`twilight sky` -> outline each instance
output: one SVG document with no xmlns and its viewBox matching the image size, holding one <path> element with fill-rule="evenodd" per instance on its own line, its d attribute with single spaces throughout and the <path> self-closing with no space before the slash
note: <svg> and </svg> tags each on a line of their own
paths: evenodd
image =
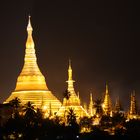
<svg viewBox="0 0 140 140">
<path fill-rule="evenodd" d="M 127 108 L 129 104 L 130 93 L 135 89 L 137 100 L 140 101 L 140 40 L 139 42 L 140 34 L 140 15 L 138 10 L 139 8 L 137 4 L 132 1 L 131 2 L 117 1 L 105 1 L 101 0 L 83 1 L 79 0 L 65 1 L 58 0 L 50 2 L 50 0 L 42 1 L 35 0 L 31 1 L 16 1 L 11 1 L 0 3 L 0 20 L 1 18 L 0 27 L 0 102 L 3 102 L 11 93 L 15 87 L 17 77 L 22 69 L 24 56 L 26 37 L 27 37 L 26 28 L 28 20 L 28 16 L 30 13 L 33 29 L 33 36 L 35 44 L 36 52 L 38 59 L 38 64 L 46 79 L 47 84 L 50 90 L 62 101 L 63 93 L 67 87 L 66 81 L 67 77 L 68 59 L 71 58 L 73 71 L 73 78 L 75 81 L 75 90 L 80 92 L 80 95 L 83 102 L 88 102 L 90 90 L 93 94 L 94 99 L 102 96 L 105 90 L 105 86 L 106 80 L 109 85 L 109 89 L 112 100 L 114 101 L 117 96 L 120 96 L 123 105 Z"/>
</svg>

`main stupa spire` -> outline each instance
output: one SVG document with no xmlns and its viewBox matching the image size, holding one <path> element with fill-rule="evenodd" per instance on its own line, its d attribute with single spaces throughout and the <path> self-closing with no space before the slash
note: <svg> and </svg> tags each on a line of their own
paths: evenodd
<svg viewBox="0 0 140 140">
<path fill-rule="evenodd" d="M 39 68 L 37 63 L 37 59 L 35 51 L 35 46 L 32 35 L 33 29 L 31 23 L 31 17 L 29 16 L 27 28 L 27 36 L 25 52 L 24 63 L 23 68 L 20 74 L 17 79 L 16 88 L 4 103 L 6 103 L 15 98 L 16 97 L 18 97 L 23 105 L 27 103 L 28 101 L 32 102 L 35 107 L 39 108 L 43 108 L 44 113 L 45 111 L 45 116 L 47 116 L 48 115 L 50 103 L 51 103 L 51 109 L 53 114 L 55 114 L 61 106 L 61 102 L 56 98 L 48 88 L 46 84 L 45 78 L 41 72 Z"/>
<path fill-rule="evenodd" d="M 72 94 L 74 94 L 75 93 L 73 83 L 75 82 L 72 77 L 72 73 L 71 60 L 69 58 L 69 62 L 68 75 L 68 81 L 66 81 L 68 84 L 68 91 Z"/>
<path fill-rule="evenodd" d="M 28 24 L 27 28 L 27 32 L 30 31 L 31 31 L 32 33 L 33 29 L 31 25 L 31 19 L 30 21 L 31 17 L 29 14 Z"/>
<path fill-rule="evenodd" d="M 38 90 L 36 89 L 41 90 L 39 89 L 44 90 L 48 90 L 47 86 L 46 85 L 45 79 L 40 70 L 37 63 L 37 58 L 35 52 L 35 47 L 32 35 L 33 28 L 32 28 L 30 16 L 29 17 L 27 28 L 27 36 L 26 47 L 24 61 L 24 65 L 22 70 L 18 78 L 15 91 L 24 90 Z"/>
</svg>

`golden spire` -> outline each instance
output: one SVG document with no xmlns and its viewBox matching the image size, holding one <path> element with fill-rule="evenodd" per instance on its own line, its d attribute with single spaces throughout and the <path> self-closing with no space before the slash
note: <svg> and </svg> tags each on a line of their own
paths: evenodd
<svg viewBox="0 0 140 140">
<path fill-rule="evenodd" d="M 106 115 L 111 113 L 111 102 L 109 94 L 108 85 L 106 83 L 106 88 L 105 95 L 103 103 L 103 108 L 104 112 Z"/>
<path fill-rule="evenodd" d="M 133 93 L 131 95 L 130 108 L 129 114 L 132 115 L 136 115 L 137 113 L 136 99 L 135 96 L 135 91 L 133 91 Z"/>
<path fill-rule="evenodd" d="M 29 14 L 28 24 L 27 29 L 28 35 L 30 31 L 30 34 L 32 34 L 33 29 L 31 25 L 31 19 L 30 21 L 31 16 Z"/>
<path fill-rule="evenodd" d="M 86 116 L 88 116 L 88 114 L 80 104 L 79 91 L 76 95 L 75 89 L 74 91 L 74 87 L 73 85 L 74 81 L 72 77 L 72 73 L 71 60 L 69 59 L 68 74 L 68 81 L 65 81 L 68 83 L 68 87 L 67 91 L 68 91 L 70 96 L 69 97 L 68 99 L 66 98 L 63 99 L 63 104 L 62 106 L 57 113 L 58 116 L 62 116 L 64 115 L 65 117 L 65 112 L 68 111 L 69 108 L 73 108 L 75 111 L 77 117 Z"/>
<path fill-rule="evenodd" d="M 116 100 L 115 106 L 115 110 L 116 112 L 120 112 L 122 108 L 121 109 L 121 105 L 119 95 Z"/>
<path fill-rule="evenodd" d="M 90 94 L 90 102 L 92 102 L 93 104 L 92 93 L 90 93 Z"/>
<path fill-rule="evenodd" d="M 106 82 L 106 92 L 105 92 L 107 96 L 108 92 L 108 86 Z"/>
<path fill-rule="evenodd" d="M 88 111 L 90 116 L 93 116 L 93 104 L 92 93 L 90 93 L 90 99 L 89 106 L 89 110 Z"/>
<path fill-rule="evenodd" d="M 46 85 L 45 79 L 40 70 L 37 64 L 37 60 L 35 52 L 35 47 L 34 42 L 32 37 L 32 33 L 33 29 L 31 24 L 31 20 L 30 17 L 31 19 L 30 15 L 29 18 L 27 28 L 27 36 L 26 47 L 24 61 L 24 65 L 22 70 L 18 78 L 15 91 L 26 90 L 48 90 L 47 86 Z"/>
<path fill-rule="evenodd" d="M 72 80 L 72 71 L 71 64 L 71 60 L 69 58 L 69 63 L 68 76 L 68 80 Z"/>
<path fill-rule="evenodd" d="M 16 97 L 18 97 L 21 101 L 22 105 L 23 105 L 28 102 L 28 101 L 33 102 L 34 107 L 39 108 L 40 106 L 43 110 L 45 118 L 49 113 L 49 103 L 51 103 L 52 116 L 55 112 L 56 113 L 61 106 L 61 102 L 57 99 L 47 87 L 46 85 L 45 78 L 42 74 L 38 66 L 37 62 L 37 58 L 35 52 L 35 45 L 33 40 L 32 33 L 33 29 L 31 23 L 31 19 L 29 15 L 29 18 L 27 28 L 27 36 L 25 52 L 24 63 L 22 70 L 19 76 L 18 77 L 15 90 L 12 93 L 5 102 L 5 103 L 9 103 L 8 102 Z"/>
<path fill-rule="evenodd" d="M 75 93 L 73 83 L 75 82 L 72 78 L 72 73 L 71 60 L 69 58 L 69 62 L 68 75 L 68 81 L 66 81 L 68 84 L 68 90 L 71 94 Z"/>
</svg>

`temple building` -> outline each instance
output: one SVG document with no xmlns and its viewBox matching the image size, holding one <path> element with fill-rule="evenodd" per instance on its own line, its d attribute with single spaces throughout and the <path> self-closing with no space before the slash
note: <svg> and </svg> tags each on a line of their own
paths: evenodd
<svg viewBox="0 0 140 140">
<path fill-rule="evenodd" d="M 107 83 L 106 85 L 106 89 L 104 98 L 102 106 L 104 114 L 107 115 L 111 115 L 112 111 L 111 99 L 110 98 L 108 87 Z"/>
<path fill-rule="evenodd" d="M 128 115 L 128 119 L 137 119 L 138 118 L 137 107 L 135 95 L 135 93 L 134 91 L 131 95 L 130 100 L 130 107 Z"/>
<path fill-rule="evenodd" d="M 90 100 L 88 108 L 88 113 L 91 117 L 95 115 L 96 111 L 95 107 L 94 106 L 93 98 L 92 97 L 92 93 L 90 93 Z"/>
<path fill-rule="evenodd" d="M 120 98 L 118 96 L 115 103 L 115 107 L 114 112 L 116 113 L 120 113 L 122 110 L 121 101 L 120 103 Z"/>
<path fill-rule="evenodd" d="M 29 15 L 29 19 L 27 29 L 27 37 L 25 54 L 24 61 L 24 65 L 22 70 L 20 74 L 17 79 L 16 88 L 4 103 L 6 103 L 15 98 L 16 97 L 18 97 L 23 105 L 27 103 L 28 101 L 32 102 L 35 107 L 38 108 L 43 108 L 46 113 L 48 112 L 49 114 L 50 106 L 51 103 L 51 110 L 53 114 L 56 113 L 61 106 L 61 102 L 56 98 L 48 88 L 45 81 L 45 78 L 41 72 L 39 68 L 37 63 L 37 59 L 35 51 L 35 47 L 34 42 L 32 37 L 32 33 L 33 29 L 31 25 L 30 17 Z"/>
<path fill-rule="evenodd" d="M 63 117 L 65 117 L 67 114 L 69 110 L 69 109 L 73 109 L 77 117 L 77 118 L 85 116 L 89 116 L 87 112 L 85 110 L 80 104 L 79 94 L 78 97 L 76 93 L 77 92 L 75 92 L 73 83 L 75 82 L 72 78 L 72 72 L 71 61 L 69 60 L 68 76 L 68 81 L 65 81 L 68 83 L 68 87 L 67 89 L 69 97 L 68 95 L 68 97 L 64 97 L 63 101 L 63 105 L 62 106 L 58 112 L 57 115 Z"/>
</svg>

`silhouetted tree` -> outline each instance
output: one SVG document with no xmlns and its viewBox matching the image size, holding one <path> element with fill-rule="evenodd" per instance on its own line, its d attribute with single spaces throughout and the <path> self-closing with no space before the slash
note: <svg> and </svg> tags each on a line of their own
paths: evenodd
<svg viewBox="0 0 140 140">
<path fill-rule="evenodd" d="M 10 101 L 9 100 L 10 105 L 16 109 L 18 109 L 20 106 L 21 101 L 20 100 L 18 97 L 15 97 L 15 98 Z"/>
<path fill-rule="evenodd" d="M 4 126 L 2 127 L 4 128 L 3 131 L 4 129 L 3 136 L 7 137 L 6 138 L 6 139 L 10 139 L 8 138 L 12 135 L 15 139 L 19 139 L 19 138 L 23 137 L 24 133 L 23 134 L 24 130 L 24 123 L 23 118 L 20 114 L 19 116 L 19 113 L 15 113 L 17 114 L 13 117 L 15 118 L 12 117 L 9 119 L 8 120 Z"/>
<path fill-rule="evenodd" d="M 133 119 L 125 123 L 126 133 L 125 134 L 129 136 L 139 136 L 140 138 L 140 120 Z"/>
<path fill-rule="evenodd" d="M 126 119 L 123 113 L 122 113 L 116 112 L 118 113 L 114 113 L 111 119 L 112 121 L 112 125 L 114 126 L 119 124 L 120 125 L 124 125 Z"/>
<path fill-rule="evenodd" d="M 68 92 L 67 88 L 63 94 L 64 98 L 66 98 L 67 101 L 70 97 L 71 96 L 69 90 Z"/>
<path fill-rule="evenodd" d="M 76 115 L 74 111 L 74 109 L 70 108 L 68 111 L 67 120 L 67 124 L 70 126 L 76 123 L 77 123 L 76 120 Z"/>
<path fill-rule="evenodd" d="M 91 118 L 87 117 L 83 117 L 82 119 L 81 117 L 79 124 L 82 129 L 83 127 L 89 129 L 92 127 L 92 118 L 90 117 Z"/>
<path fill-rule="evenodd" d="M 76 115 L 74 111 L 74 109 L 70 108 L 69 108 L 67 116 L 67 125 L 65 130 L 65 134 L 68 136 L 69 136 L 70 139 L 73 139 L 79 132 L 79 125 L 77 123 L 76 119 Z"/>
<path fill-rule="evenodd" d="M 96 136 L 108 136 L 108 132 L 106 132 L 101 128 L 103 127 L 97 126 L 93 126 L 92 129 L 93 130 L 92 133 L 93 138 Z"/>
<path fill-rule="evenodd" d="M 103 111 L 102 106 L 102 100 L 100 99 L 96 99 L 98 100 L 95 100 L 94 106 L 96 109 L 96 114 L 98 114 L 102 115 Z"/>
<path fill-rule="evenodd" d="M 112 127 L 112 121 L 110 116 L 106 115 L 102 115 L 102 117 L 100 121 L 101 126 L 106 129 L 107 128 Z"/>
<path fill-rule="evenodd" d="M 111 119 L 112 121 L 112 126 L 116 129 L 114 130 L 115 134 L 116 135 L 121 136 L 119 135 L 124 135 L 125 131 L 125 127 L 124 127 L 126 119 L 123 113 L 116 112 L 116 114 L 115 112 Z"/>
<path fill-rule="evenodd" d="M 34 124 L 35 114 L 36 114 L 33 106 L 31 102 L 29 100 L 29 103 L 28 101 L 26 105 L 25 103 L 25 107 L 24 111 L 25 113 L 24 118 L 26 122 L 26 125 L 33 125 Z"/>
<path fill-rule="evenodd" d="M 65 100 L 66 98 L 65 102 L 66 101 L 64 114 L 64 122 L 66 122 L 66 118 L 67 120 L 66 115 L 67 107 L 68 101 L 70 97 L 71 96 L 69 90 L 68 92 L 67 88 L 63 94 Z"/>
<path fill-rule="evenodd" d="M 20 104 L 21 102 L 19 98 L 17 97 L 16 97 L 10 101 L 9 100 L 9 104 L 13 107 L 13 111 L 12 116 L 14 119 L 15 115 L 19 115 L 19 111 L 21 106 Z"/>
<path fill-rule="evenodd" d="M 35 129 L 34 131 L 35 127 L 34 128 L 35 124 L 35 114 L 36 114 L 33 106 L 31 102 L 29 100 L 29 103 L 28 101 L 26 105 L 25 103 L 24 114 L 25 112 L 24 116 L 25 128 L 25 133 L 24 131 L 25 135 L 24 139 L 28 139 L 26 138 L 30 139 L 34 139 L 35 137 Z"/>
</svg>

